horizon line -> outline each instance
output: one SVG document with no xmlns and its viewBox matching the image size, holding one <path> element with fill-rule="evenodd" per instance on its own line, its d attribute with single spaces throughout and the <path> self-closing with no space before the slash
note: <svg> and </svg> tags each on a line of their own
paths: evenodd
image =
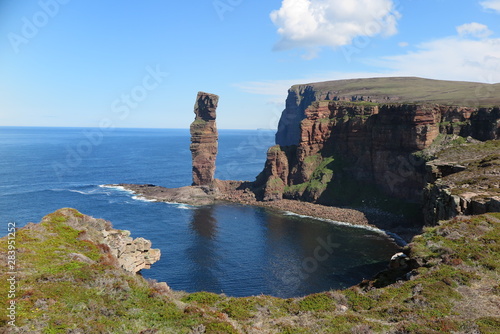
<svg viewBox="0 0 500 334">
<path fill-rule="evenodd" d="M 81 126 L 47 126 L 25 125 L 0 125 L 0 128 L 44 128 L 51 129 L 49 128 L 58 129 L 101 129 L 101 127 Z M 142 130 L 190 130 L 190 128 L 173 128 L 151 127 L 114 127 L 112 128 L 102 128 L 103 132 L 105 130 L 111 131 L 119 129 Z M 228 130 L 251 131 L 277 131 L 277 128 L 251 128 L 253 129 L 245 128 L 218 128 L 218 130 Z"/>
</svg>

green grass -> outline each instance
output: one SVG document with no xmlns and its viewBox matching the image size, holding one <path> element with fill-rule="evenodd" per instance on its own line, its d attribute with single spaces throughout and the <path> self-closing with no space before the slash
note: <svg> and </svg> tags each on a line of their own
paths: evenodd
<svg viewBox="0 0 500 334">
<path fill-rule="evenodd" d="M 34 229 L 22 229 L 17 232 L 18 262 L 21 268 L 18 278 L 19 282 L 17 306 L 17 325 L 27 329 L 35 328 L 39 333 L 63 333 L 76 328 L 82 329 L 87 333 L 98 333 L 100 328 L 106 332 L 136 333 L 151 327 L 160 326 L 164 328 L 179 329 L 178 333 L 187 333 L 186 324 L 194 323 L 194 318 L 187 316 L 174 304 L 165 298 L 150 298 L 155 292 L 145 280 L 127 273 L 101 261 L 106 258 L 98 246 L 88 241 L 77 240 L 81 232 L 67 225 L 68 216 L 59 211 L 45 217 L 43 222 Z M 71 260 L 69 253 L 81 254 L 96 262 L 92 264 Z M 4 283 L 4 274 L 1 274 L 0 293 L 4 295 L 7 287 Z M 72 217 L 81 218 L 82 214 L 72 210 Z M 7 319 L 0 315 L 0 323 L 6 323 Z M 4 249 L 6 243 L 2 242 L 0 248 Z"/>
<path fill-rule="evenodd" d="M 363 182 L 359 182 L 350 177 L 335 178 L 335 174 L 342 174 L 341 172 L 346 166 L 342 159 L 331 156 L 322 157 L 320 154 L 305 157 L 305 163 L 311 166 L 316 166 L 311 174 L 310 181 L 285 187 L 284 192 L 285 198 L 301 199 L 316 202 L 327 205 L 338 205 L 361 208 L 366 207 L 374 208 L 406 217 L 416 218 L 421 217 L 421 205 L 417 203 L 410 203 L 406 201 L 393 198 L 387 195 L 376 186 Z"/>
<path fill-rule="evenodd" d="M 201 305 L 212 306 L 221 301 L 222 299 L 220 295 L 208 292 L 197 292 L 188 295 L 182 298 L 181 300 L 186 303 L 196 303 Z"/>
<path fill-rule="evenodd" d="M 317 120 L 319 122 L 323 124 L 332 123 L 334 122 L 331 119 L 327 118 L 321 118 Z"/>
<path fill-rule="evenodd" d="M 318 293 L 320 294 L 315 294 L 307 296 L 298 302 L 299 310 L 302 311 L 334 311 L 336 308 L 336 303 L 332 298 L 327 295 L 323 293 Z"/>
<path fill-rule="evenodd" d="M 280 152 L 281 150 L 279 145 L 274 145 L 276 146 L 273 146 L 268 149 L 268 153 L 273 153 Z"/>
<path fill-rule="evenodd" d="M 237 320 L 242 320 L 250 318 L 255 314 L 257 310 L 256 308 L 258 304 L 258 299 L 250 297 L 244 298 L 230 298 L 226 300 L 219 305 L 222 312 L 226 313 L 230 317 Z"/>
<path fill-rule="evenodd" d="M 314 155 L 310 155 L 306 157 L 305 156 L 304 163 L 308 165 L 313 165 L 315 166 L 322 162 L 322 157 L 320 154 L 316 154 Z"/>
<path fill-rule="evenodd" d="M 205 332 L 205 333 L 210 334 L 238 334 L 239 332 L 232 326 L 229 323 L 225 322 L 211 322 L 207 324 L 206 323 Z"/>
<path fill-rule="evenodd" d="M 397 102 L 436 103 L 451 105 L 463 105 L 482 106 L 489 107 L 495 105 L 500 105 L 500 84 L 487 84 L 468 82 L 436 80 L 413 77 L 392 77 L 388 78 L 380 78 L 358 79 L 342 80 L 313 83 L 305 85 L 294 85 L 291 90 L 297 90 L 304 89 L 305 86 L 312 86 L 316 91 L 322 95 L 326 95 L 330 92 L 337 96 L 344 96 L 349 98 L 353 96 L 369 96 L 373 99 L 378 99 L 385 102 L 385 97 L 398 97 Z M 491 93 L 480 98 L 474 93 L 478 89 Z"/>
<path fill-rule="evenodd" d="M 363 106 L 370 107 L 379 106 L 380 104 L 380 103 L 365 101 L 352 101 L 354 102 L 349 102 L 352 103 L 354 105 L 359 106 Z"/>
<path fill-rule="evenodd" d="M 481 333 L 488 334 L 494 334 L 498 333 L 498 329 L 500 328 L 500 318 L 496 317 L 485 317 L 477 320 L 476 322 L 478 326 Z"/>
<path fill-rule="evenodd" d="M 312 170 L 310 181 L 299 184 L 285 187 L 284 191 L 285 197 L 294 198 L 299 198 L 303 196 L 315 199 L 319 198 L 328 186 L 329 183 L 332 179 L 334 173 L 332 167 L 334 161 L 334 157 L 322 157 L 320 154 L 306 157 L 304 161 L 305 167 L 303 168 Z"/>
<path fill-rule="evenodd" d="M 208 122 L 200 118 L 197 118 L 196 120 L 191 123 L 191 125 L 196 126 L 202 126 L 206 124 Z"/>
<path fill-rule="evenodd" d="M 267 296 L 237 298 L 206 292 L 189 293 L 161 291 L 154 283 L 123 271 L 103 261 L 104 257 L 98 246 L 77 239 L 81 232 L 66 225 L 68 216 L 56 211 L 35 228 L 18 230 L 19 258 L 22 268 L 18 296 L 18 324 L 24 332 L 43 333 L 65 333 L 78 329 L 88 333 L 138 333 L 149 330 L 159 333 L 188 333 L 204 327 L 205 333 L 244 333 L 257 331 L 283 333 L 383 333 L 390 332 L 435 333 L 470 332 L 478 330 L 482 333 L 496 333 L 500 319 L 491 315 L 489 299 L 500 294 L 498 258 L 500 234 L 500 213 L 442 221 L 438 226 L 428 228 L 404 250 L 415 261 L 422 265 L 414 270 L 412 280 L 393 279 L 396 283 L 375 289 L 376 280 L 341 291 L 330 291 L 297 298 L 283 299 Z M 74 252 L 84 254 L 96 262 L 92 264 L 72 262 L 67 255 Z M 8 288 L 4 271 L 0 276 L 0 294 L 5 295 Z M 5 326 L 8 319 L 0 313 L 0 326 Z M 4 237 L 0 242 L 0 250 L 6 250 L 7 245 Z M 480 295 L 477 299 L 469 299 L 475 294 Z M 72 216 L 78 218 L 80 214 L 75 211 Z M 468 307 L 459 307 L 464 303 L 470 303 Z M 474 294 L 463 294 L 470 289 Z"/>
<path fill-rule="evenodd" d="M 286 186 L 284 192 L 286 196 L 291 197 L 295 195 L 300 196 L 301 196 L 307 187 L 308 185 L 308 183 L 302 183 L 296 185 Z"/>
</svg>

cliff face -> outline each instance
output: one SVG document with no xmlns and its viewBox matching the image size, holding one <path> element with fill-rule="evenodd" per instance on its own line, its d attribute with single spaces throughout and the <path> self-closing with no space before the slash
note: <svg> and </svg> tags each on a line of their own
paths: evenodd
<svg viewBox="0 0 500 334">
<path fill-rule="evenodd" d="M 475 108 L 430 104 L 383 104 L 366 102 L 316 101 L 304 110 L 305 118 L 300 121 L 297 145 L 287 146 L 274 146 L 269 150 L 265 169 L 256 182 L 264 188 L 263 200 L 279 199 L 283 197 L 330 204 L 339 204 L 334 201 L 342 196 L 342 192 L 349 187 L 370 185 L 380 190 L 388 196 L 416 203 L 421 203 L 424 188 L 428 180 L 426 162 L 418 152 L 428 148 L 439 137 L 447 135 L 456 135 L 484 140 L 500 139 L 500 108 Z M 298 99 L 296 91 L 292 91 L 287 102 Z M 306 88 L 304 101 L 311 98 L 313 93 Z M 278 131 L 279 135 L 295 131 Z"/>
<path fill-rule="evenodd" d="M 297 145 L 300 139 L 300 122 L 307 117 L 306 110 L 312 102 L 324 100 L 351 102 L 372 102 L 381 104 L 390 103 L 397 103 L 402 104 L 410 102 L 450 105 L 473 105 L 477 106 L 500 105 L 500 84 L 484 84 L 478 83 L 435 80 L 412 77 L 394 77 L 390 78 L 380 78 L 341 80 L 291 86 L 286 102 L 286 106 L 279 123 L 275 143 L 282 146 Z"/>
<path fill-rule="evenodd" d="M 399 100 L 399 97 L 383 96 L 372 96 L 341 94 L 337 91 L 330 89 L 320 88 L 310 85 L 298 85 L 292 87 L 288 92 L 288 96 L 286 100 L 286 107 L 281 116 L 278 126 L 278 130 L 276 136 L 276 143 L 283 146 L 296 145 L 300 140 L 301 135 L 300 122 L 308 117 L 306 109 L 314 102 L 328 100 L 332 101 L 355 102 L 370 102 L 385 103 Z"/>
<path fill-rule="evenodd" d="M 194 112 L 196 116 L 194 122 L 190 125 L 191 141 L 190 149 L 192 153 L 193 169 L 192 168 L 193 178 L 193 186 L 210 186 L 213 184 L 215 171 L 215 163 L 218 150 L 218 133 L 216 125 L 216 111 L 218 104 L 219 96 L 202 92 L 198 92 Z"/>
</svg>

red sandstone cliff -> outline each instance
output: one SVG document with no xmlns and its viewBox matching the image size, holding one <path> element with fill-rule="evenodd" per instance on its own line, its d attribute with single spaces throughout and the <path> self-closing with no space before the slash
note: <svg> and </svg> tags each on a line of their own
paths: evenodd
<svg viewBox="0 0 500 334">
<path fill-rule="evenodd" d="M 421 202 L 426 180 L 425 160 L 420 158 L 417 152 L 429 148 L 439 135 L 452 134 L 484 140 L 500 139 L 500 108 L 475 108 L 430 104 L 382 104 L 361 102 L 318 101 L 312 103 L 305 111 L 305 118 L 300 122 L 299 140 L 296 146 L 274 146 L 269 150 L 265 169 L 258 178 L 257 183 L 263 186 L 263 200 L 272 200 L 284 197 L 324 203 L 335 203 L 334 194 L 341 197 L 345 187 L 354 184 L 348 181 L 355 181 L 356 186 L 373 185 L 389 196 L 413 202 Z"/>
<path fill-rule="evenodd" d="M 218 150 L 218 133 L 216 125 L 216 111 L 218 104 L 219 96 L 202 92 L 198 92 L 194 112 L 196 116 L 194 122 L 190 125 L 191 141 L 190 149 L 192 153 L 192 160 L 193 186 L 213 186 L 215 170 L 215 163 Z"/>
<path fill-rule="evenodd" d="M 500 105 L 500 84 L 487 84 L 479 83 L 436 80 L 413 77 L 391 77 L 389 78 L 379 78 L 340 80 L 297 85 L 291 86 L 286 102 L 286 107 L 281 116 L 276 137 L 276 144 L 284 146 L 297 145 L 300 137 L 300 122 L 306 118 L 305 110 L 314 102 L 323 100 L 353 102 L 373 102 L 382 104 L 391 103 L 403 104 L 410 103 L 452 105 L 473 106 L 487 106 Z"/>
</svg>

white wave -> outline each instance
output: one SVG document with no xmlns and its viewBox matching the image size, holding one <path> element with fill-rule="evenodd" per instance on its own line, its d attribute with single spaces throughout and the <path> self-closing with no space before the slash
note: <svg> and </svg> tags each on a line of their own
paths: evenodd
<svg viewBox="0 0 500 334">
<path fill-rule="evenodd" d="M 80 194 L 85 195 L 91 195 L 96 193 L 97 189 L 88 190 L 88 191 L 73 189 L 67 189 L 56 188 L 52 189 L 49 189 L 49 191 L 58 192 L 71 192 Z M 90 186 L 85 186 L 88 187 Z M 82 188 L 81 186 L 80 188 Z"/>
<path fill-rule="evenodd" d="M 76 190 L 68 189 L 69 192 L 78 193 L 84 195 L 88 195 L 91 194 L 83 191 L 80 191 Z"/>
<path fill-rule="evenodd" d="M 371 231 L 383 234 L 387 234 L 382 230 L 375 227 L 364 225 L 355 224 L 344 222 L 337 221 L 325 218 L 314 217 L 314 216 L 303 215 L 288 211 L 285 211 L 284 215 L 295 216 L 302 218 L 308 218 L 326 222 L 336 225 L 343 226 L 347 226 Z"/>
<path fill-rule="evenodd" d="M 136 195 L 137 196 L 132 196 L 132 199 L 145 202 L 157 202 L 157 200 L 153 199 L 149 199 L 145 197 Z"/>
<path fill-rule="evenodd" d="M 111 192 L 103 189 L 106 188 L 111 190 L 115 190 L 132 193 L 122 187 L 118 186 L 108 186 L 100 185 L 96 187 L 95 185 L 81 185 L 79 186 L 71 186 L 67 188 L 58 188 L 50 189 L 50 191 L 59 192 L 68 192 L 77 193 L 83 195 L 99 195 L 97 194 L 111 195 Z"/>
<path fill-rule="evenodd" d="M 68 189 L 60 189 L 57 188 L 53 189 L 49 189 L 49 191 L 58 192 L 68 191 L 66 190 Z"/>
<path fill-rule="evenodd" d="M 123 192 L 129 193 L 130 194 L 134 194 L 134 192 L 123 187 L 124 186 L 114 185 L 100 185 L 97 187 L 110 189 L 117 190 Z"/>
<path fill-rule="evenodd" d="M 126 193 L 133 196 L 130 197 L 134 200 L 145 202 L 159 202 L 155 199 L 150 199 L 145 197 L 141 195 L 137 195 L 134 191 L 126 189 L 125 187 L 117 185 L 99 185 L 100 188 L 105 188 L 115 190 Z"/>
<path fill-rule="evenodd" d="M 329 219 L 310 216 L 298 214 L 288 211 L 284 211 L 284 215 L 295 216 L 302 218 L 309 218 L 317 220 L 326 222 L 334 225 L 341 226 L 345 226 L 362 229 L 371 231 L 388 237 L 394 240 L 398 245 L 404 246 L 408 243 L 398 235 L 394 233 L 390 232 L 371 226 L 354 224 L 350 223 L 337 221 Z"/>
<path fill-rule="evenodd" d="M 73 189 L 69 189 L 66 191 L 77 193 L 84 195 L 91 195 L 95 193 L 95 190 L 87 191 L 82 191 Z"/>
<path fill-rule="evenodd" d="M 188 210 L 192 210 L 193 208 L 192 206 L 185 204 L 181 204 L 175 203 L 177 204 L 177 208 L 179 209 Z M 171 204 L 175 204 L 173 203 L 168 203 Z"/>
</svg>

